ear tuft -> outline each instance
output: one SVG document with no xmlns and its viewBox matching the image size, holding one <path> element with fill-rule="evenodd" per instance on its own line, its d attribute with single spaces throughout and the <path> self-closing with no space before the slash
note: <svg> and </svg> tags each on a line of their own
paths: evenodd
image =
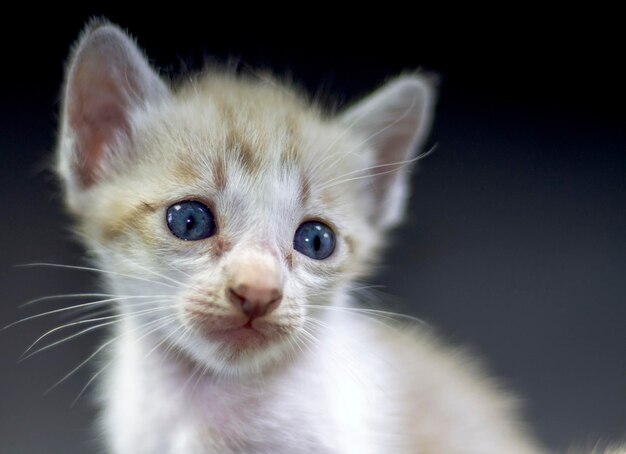
<svg viewBox="0 0 626 454">
<path fill-rule="evenodd" d="M 390 228 L 397 224 L 402 218 L 407 199 L 409 166 L 426 139 L 431 127 L 435 101 L 435 77 L 419 73 L 396 78 L 350 108 L 341 115 L 341 122 L 361 134 L 374 151 L 375 157 L 371 176 L 375 202 L 371 219 L 382 228 Z"/>
<path fill-rule="evenodd" d="M 89 23 L 75 47 L 67 67 L 60 139 L 58 153 L 59 171 L 69 190 L 86 188 L 96 183 L 114 168 L 119 168 L 132 140 L 132 116 L 134 112 L 164 99 L 169 93 L 168 88 L 148 63 L 145 57 L 131 38 L 118 27 L 103 19 L 95 19 Z"/>
</svg>

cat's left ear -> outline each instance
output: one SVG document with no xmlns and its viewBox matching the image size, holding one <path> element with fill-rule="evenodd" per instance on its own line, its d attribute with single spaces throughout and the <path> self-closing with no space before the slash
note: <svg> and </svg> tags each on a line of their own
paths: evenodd
<svg viewBox="0 0 626 454">
<path fill-rule="evenodd" d="M 415 74 L 396 78 L 350 108 L 341 115 L 340 120 L 347 127 L 358 132 L 374 151 L 375 157 L 371 174 L 372 187 L 374 194 L 373 220 L 380 228 L 389 228 L 395 226 L 403 217 L 408 191 L 408 178 L 412 162 L 423 144 L 430 130 L 435 102 L 434 77 Z"/>
<path fill-rule="evenodd" d="M 67 187 L 67 196 L 71 198 L 125 168 L 131 162 L 135 127 L 133 119 L 138 112 L 158 103 L 169 97 L 169 88 L 150 65 L 143 53 L 137 46 L 134 40 L 118 27 L 105 21 L 94 21 L 89 24 L 76 45 L 67 68 L 58 151 L 58 170 Z"/>
</svg>

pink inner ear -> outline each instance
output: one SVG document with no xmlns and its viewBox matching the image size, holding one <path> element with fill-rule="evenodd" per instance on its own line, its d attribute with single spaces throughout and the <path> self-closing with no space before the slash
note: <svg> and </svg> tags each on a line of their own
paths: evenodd
<svg viewBox="0 0 626 454">
<path fill-rule="evenodd" d="M 399 176 L 402 171 L 401 169 L 407 167 L 407 161 L 414 157 L 415 149 L 415 133 L 418 123 L 413 117 L 410 117 L 394 125 L 394 129 L 388 134 L 380 134 L 380 136 L 375 138 L 377 151 L 376 164 L 383 166 L 373 170 L 373 173 L 377 175 L 375 189 L 382 202 L 390 189 L 393 183 Z"/>
<path fill-rule="evenodd" d="M 84 189 L 99 182 L 113 172 L 120 171 L 130 163 L 132 158 L 133 125 L 131 115 L 147 105 L 165 99 L 168 93 L 168 88 L 150 66 L 132 39 L 116 26 L 105 24 L 97 24 L 87 29 L 76 48 L 68 69 L 64 100 L 62 142 L 59 150 L 61 169 L 72 184 Z"/>
<path fill-rule="evenodd" d="M 103 162 L 105 151 L 122 134 L 130 138 L 130 127 L 128 119 L 128 103 L 126 95 L 108 74 L 96 74 L 90 71 L 85 71 L 89 74 L 80 73 L 75 75 L 72 85 L 73 92 L 68 102 L 67 110 L 69 125 L 75 136 L 75 154 L 74 171 L 82 187 L 88 187 L 96 181 Z"/>
</svg>

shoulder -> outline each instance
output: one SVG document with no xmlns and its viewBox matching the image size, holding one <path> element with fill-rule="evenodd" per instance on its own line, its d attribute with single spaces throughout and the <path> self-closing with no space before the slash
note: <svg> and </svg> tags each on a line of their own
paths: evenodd
<svg viewBox="0 0 626 454">
<path fill-rule="evenodd" d="M 374 322 L 364 323 L 361 329 L 370 337 L 369 341 L 374 347 L 370 355 L 378 355 L 379 364 L 386 364 L 384 371 L 388 392 L 392 393 L 397 405 L 396 411 L 404 415 L 403 425 L 408 433 L 413 434 L 420 446 L 432 448 L 432 452 L 455 452 L 455 447 L 474 439 L 474 452 L 536 453 L 540 451 L 526 432 L 519 415 L 520 400 L 506 390 L 505 384 L 489 375 L 484 361 L 468 349 L 452 345 L 437 335 L 434 329 L 425 325 L 405 324 L 387 321 L 383 324 Z"/>
</svg>

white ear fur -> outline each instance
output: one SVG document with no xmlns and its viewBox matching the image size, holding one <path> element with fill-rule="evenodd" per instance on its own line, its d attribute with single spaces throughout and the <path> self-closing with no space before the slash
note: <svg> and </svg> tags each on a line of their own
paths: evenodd
<svg viewBox="0 0 626 454">
<path fill-rule="evenodd" d="M 375 154 L 374 167 L 371 171 L 375 202 L 373 221 L 383 228 L 393 227 L 402 219 L 408 192 L 409 161 L 415 157 L 418 150 L 422 145 L 430 130 L 435 102 L 435 95 L 432 80 L 422 75 L 412 75 L 398 77 L 350 108 L 341 115 L 341 121 L 348 127 L 358 131 L 373 149 Z"/>
<path fill-rule="evenodd" d="M 133 127 L 131 119 L 133 112 L 165 98 L 169 93 L 167 86 L 150 66 L 145 57 L 131 38 L 115 25 L 99 22 L 88 26 L 75 48 L 67 68 L 61 129 L 58 151 L 58 171 L 64 179 L 69 192 L 87 188 L 97 182 L 114 169 L 122 167 L 128 146 L 132 141 Z"/>
</svg>

